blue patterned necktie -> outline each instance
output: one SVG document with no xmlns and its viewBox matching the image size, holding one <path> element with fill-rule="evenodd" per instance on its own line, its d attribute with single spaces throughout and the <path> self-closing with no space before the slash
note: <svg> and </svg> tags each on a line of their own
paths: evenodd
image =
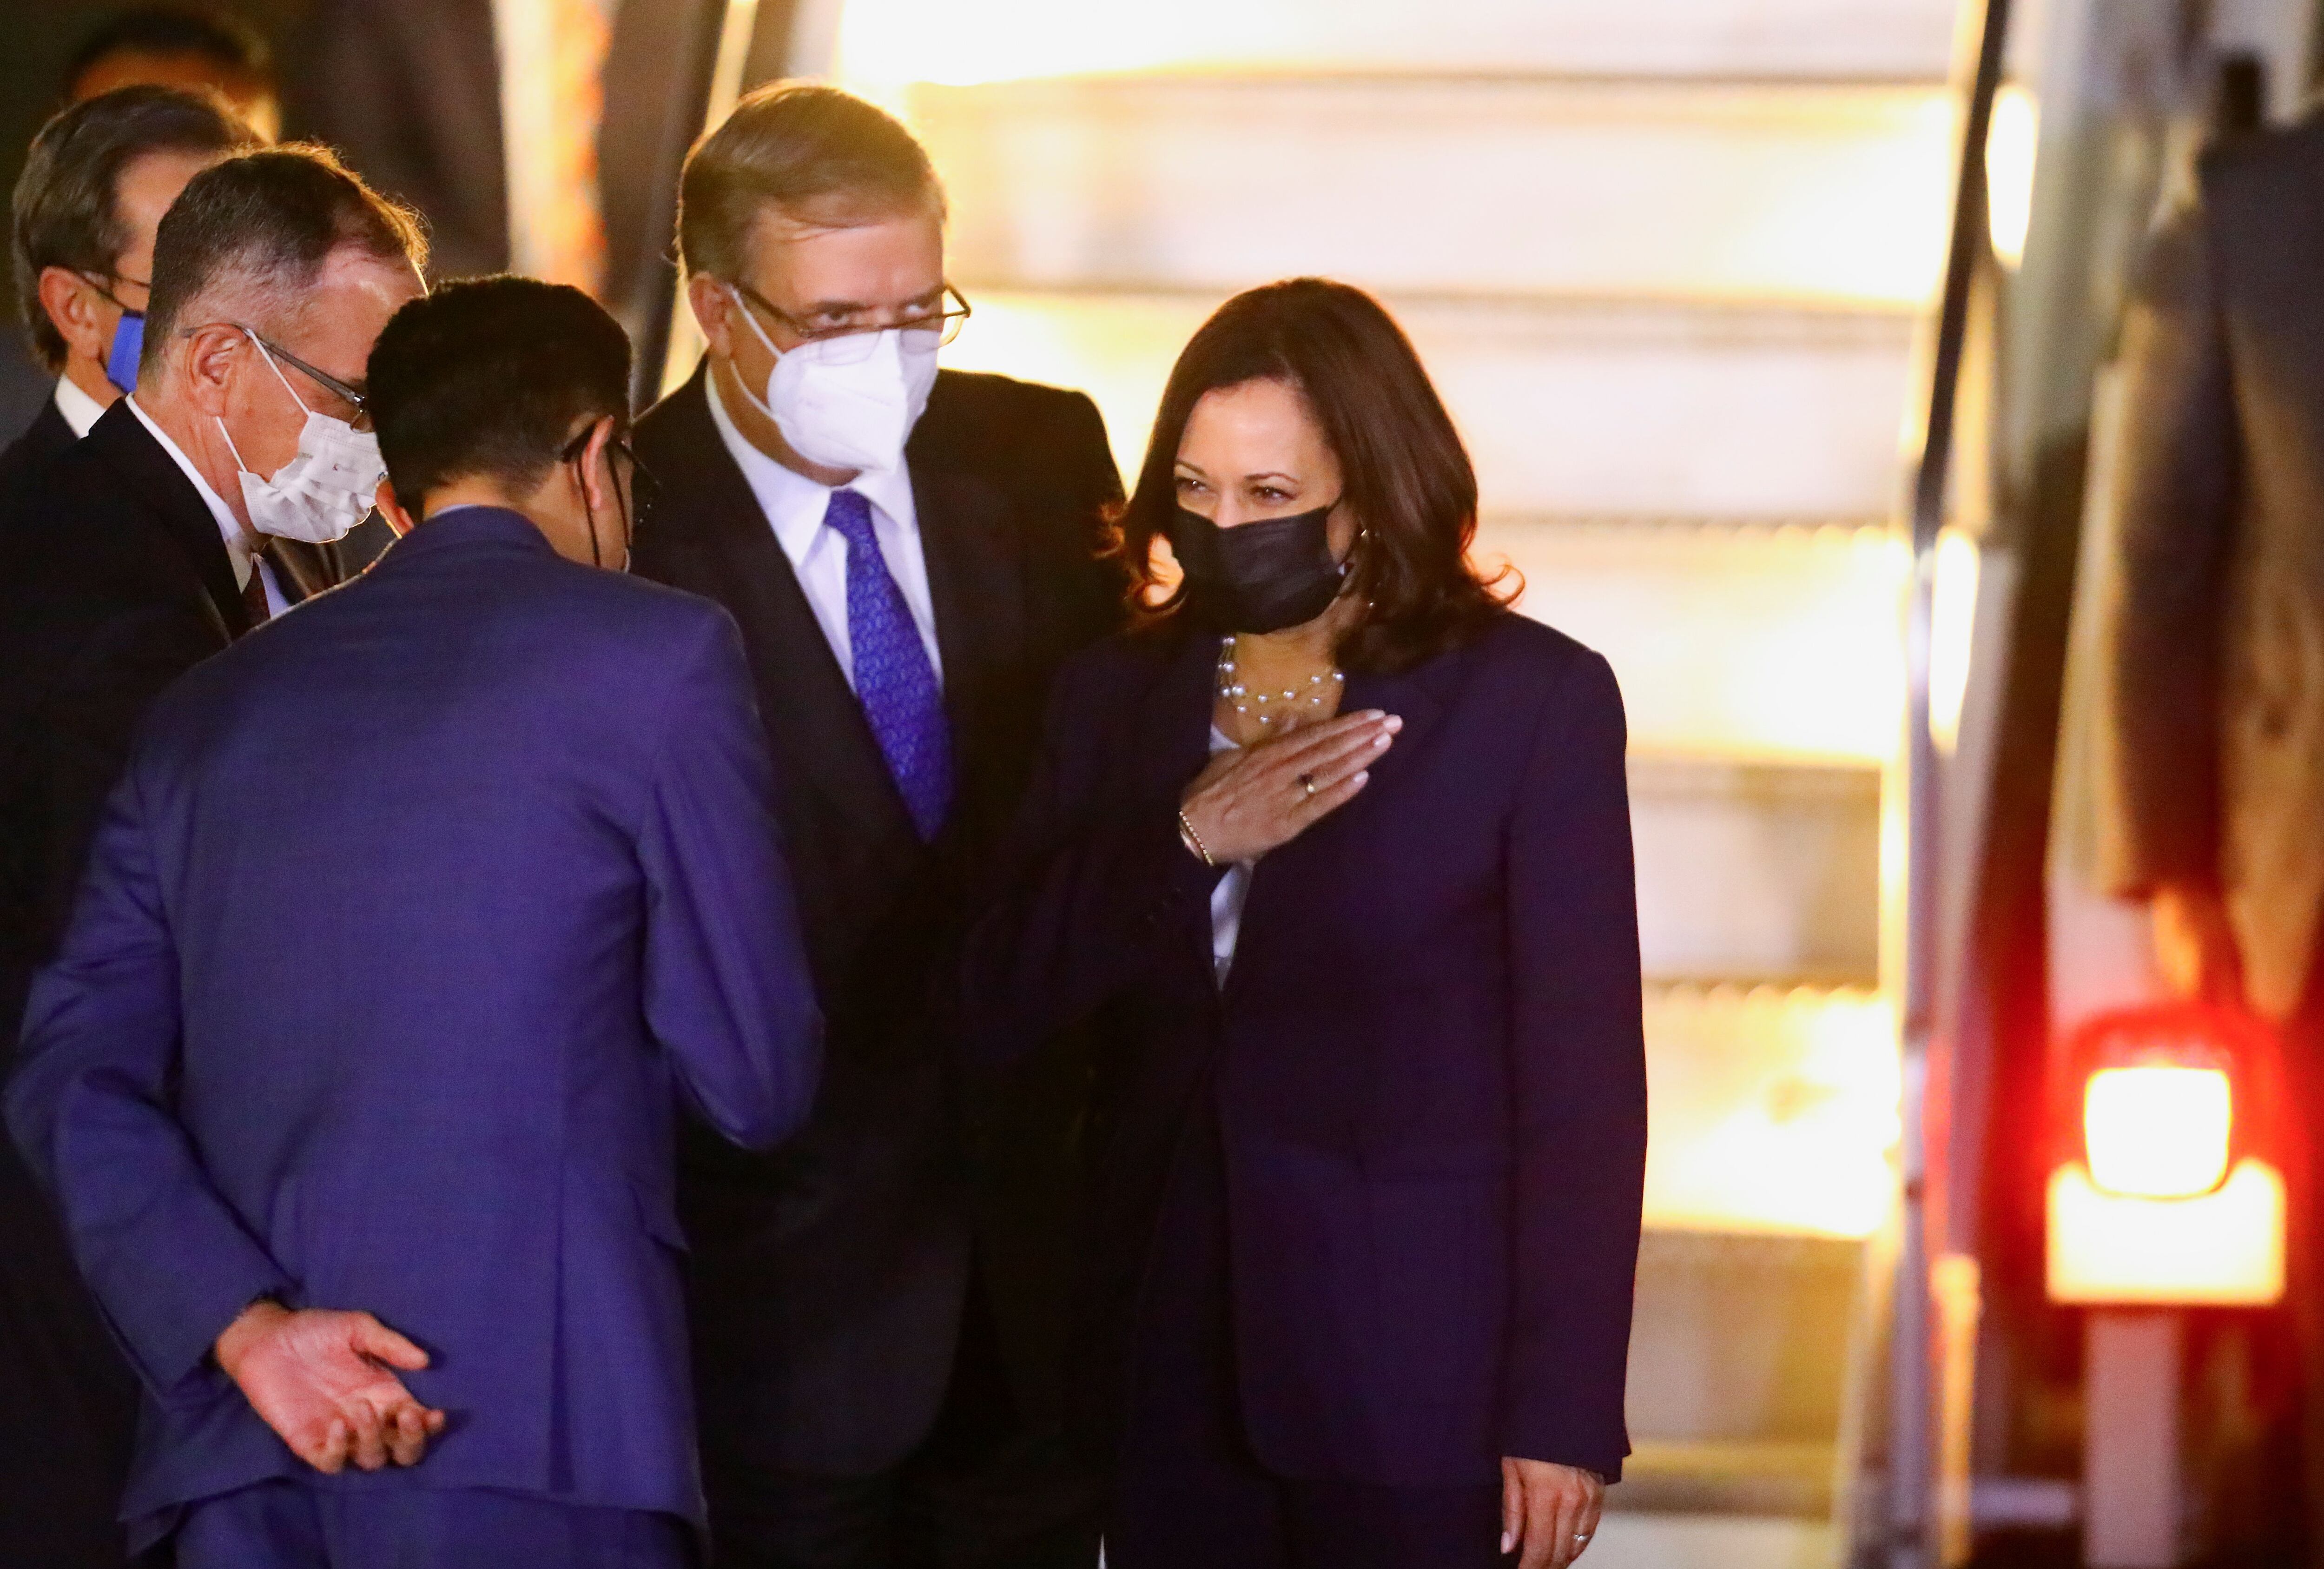
<svg viewBox="0 0 2324 1569">
<path fill-rule="evenodd" d="M 850 489 L 834 491 L 824 521 L 846 540 L 846 606 L 854 687 L 870 725 L 922 841 L 933 840 L 945 817 L 953 786 L 948 726 L 940 687 L 928 654 L 903 596 L 877 545 L 869 500 Z"/>
</svg>

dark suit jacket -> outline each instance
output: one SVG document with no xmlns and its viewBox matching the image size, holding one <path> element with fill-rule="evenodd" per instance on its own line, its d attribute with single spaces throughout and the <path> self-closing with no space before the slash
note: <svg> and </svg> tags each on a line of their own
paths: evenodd
<svg viewBox="0 0 2324 1569">
<path fill-rule="evenodd" d="M 19 492 L 0 494 L 0 1015 L 13 1029 L 32 969 L 48 956 L 61 928 L 97 817 L 143 710 L 169 682 L 249 629 L 241 596 L 219 529 L 193 485 L 123 401 Z M 345 576 L 338 550 L 277 541 L 272 549 L 279 582 L 293 604 Z"/>
<path fill-rule="evenodd" d="M 1640 980 L 1620 697 L 1604 660 L 1560 634 L 1510 614 L 1467 645 L 1397 676 L 1349 675 L 1342 708 L 1400 714 L 1405 726 L 1361 794 L 1256 866 L 1224 990 L 1214 983 L 1208 901 L 1218 876 L 1179 842 L 1176 804 L 1207 757 L 1216 639 L 1174 626 L 1108 642 L 1066 668 L 996 901 L 973 930 L 960 994 L 972 1050 L 1006 1057 L 1079 1017 L 1102 1020 L 1090 1408 L 1111 1421 L 1166 1177 L 1190 1115 L 1215 1114 L 1225 1153 L 1231 1312 L 1241 1414 L 1256 1456 L 1280 1475 L 1387 1484 L 1490 1483 L 1505 1454 L 1618 1472 L 1628 1448 L 1622 1407 L 1646 1134 Z"/>
<path fill-rule="evenodd" d="M 456 1415 L 420 1469 L 375 1479 L 383 1486 L 488 1488 L 702 1518 L 673 1201 L 674 1090 L 724 1136 L 765 1146 L 803 1119 L 816 1083 L 819 1033 L 771 804 L 772 777 L 733 623 L 704 600 L 563 561 L 520 513 L 469 507 L 425 523 L 360 582 L 272 623 L 178 683 L 156 703 L 109 807 L 62 950 L 36 983 L 6 1110 L 18 1146 L 57 1196 L 79 1262 L 148 1393 L 125 1513 L 159 1523 L 171 1506 L 304 1470 L 207 1356 L 215 1336 L 253 1299 L 368 1309 L 431 1350 L 431 1368 L 404 1376 L 416 1396 Z"/>
<path fill-rule="evenodd" d="M 1074 1177 L 1074 1131 L 1086 1070 L 1062 1043 L 1001 1084 L 961 1084 L 927 1017 L 936 955 L 956 933 L 969 885 L 1008 819 L 1029 770 L 1047 683 L 1064 659 L 1120 622 L 1123 579 L 1096 558 L 1102 512 L 1120 493 L 1097 410 L 1084 396 L 984 375 L 942 374 L 908 449 L 945 673 L 957 784 L 950 817 L 934 847 L 921 845 L 852 691 L 748 483 L 718 438 L 701 373 L 641 420 L 635 447 L 664 493 L 636 541 L 637 573 L 719 598 L 741 623 L 764 718 L 784 770 L 780 798 L 813 969 L 831 1030 L 825 1089 L 806 1133 L 770 1158 L 691 1148 L 683 1197 L 696 1251 L 696 1323 L 706 1444 L 773 1464 L 834 1474 L 869 1474 L 896 1463 L 927 1435 L 950 1373 L 974 1232 L 1020 1411 L 1035 1423 L 1056 1415 L 1066 1264 L 1060 1250 Z"/>
<path fill-rule="evenodd" d="M 70 448 L 78 438 L 51 398 L 42 404 L 40 413 L 0 454 L 0 507 L 5 507 L 6 496 L 22 492 L 50 462 Z"/>
<path fill-rule="evenodd" d="M 2169 218 L 2154 240 L 2123 337 L 2127 411 L 2114 490 L 2116 595 L 2104 607 L 2110 788 L 2101 816 L 2106 872 L 2117 891 L 2141 895 L 2169 881 L 2223 888 L 2237 930 L 2252 1000 L 2277 1019 L 2294 1010 L 2311 967 L 2324 895 L 2324 116 L 2226 145 L 2204 159 L 2196 199 Z"/>
<path fill-rule="evenodd" d="M 0 1537 L 30 1562 L 109 1569 L 125 1563 L 125 1544 L 115 1517 L 127 1462 L 135 1391 L 81 1284 L 54 1219 L 12 1147 L 0 1150 Z M 20 504 L 42 474 L 78 440 L 51 397 L 30 425 L 0 456 L 0 518 Z M 0 1063 L 13 1054 L 28 958 L 18 955 L 0 966 Z"/>
</svg>

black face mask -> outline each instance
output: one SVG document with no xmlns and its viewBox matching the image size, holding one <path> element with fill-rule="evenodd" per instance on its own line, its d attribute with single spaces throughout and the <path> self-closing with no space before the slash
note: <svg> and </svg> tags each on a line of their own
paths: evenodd
<svg viewBox="0 0 2324 1569">
<path fill-rule="evenodd" d="M 1181 506 L 1167 531 L 1194 608 L 1222 632 L 1267 633 L 1302 624 L 1322 614 L 1340 594 L 1346 568 L 1332 555 L 1326 521 L 1336 503 L 1302 514 L 1224 528 Z"/>
</svg>

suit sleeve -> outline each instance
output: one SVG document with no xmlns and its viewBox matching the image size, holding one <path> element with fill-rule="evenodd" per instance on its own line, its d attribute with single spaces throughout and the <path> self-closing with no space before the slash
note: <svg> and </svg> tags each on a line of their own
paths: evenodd
<svg viewBox="0 0 2324 1569">
<path fill-rule="evenodd" d="M 2157 234 L 2125 328 L 2123 355 L 2127 401 L 2113 503 L 2116 595 L 2102 609 L 2103 710 L 2115 743 L 2107 748 L 2113 808 L 2101 835 L 2103 881 L 2119 895 L 2144 897 L 2168 881 L 2213 882 L 2218 873 L 2220 615 L 2237 504 L 2239 443 L 2226 345 L 2203 209 L 2191 205 L 2176 213 Z"/>
<path fill-rule="evenodd" d="M 1641 1216 L 1646 1127 L 1641 983 L 1621 699 L 1609 667 L 1596 654 L 1572 669 L 1553 691 L 1537 733 L 1508 841 L 1508 885 L 1516 1148 L 1514 1311 L 1506 1371 L 1504 1454 L 1591 1468 L 1616 1479 L 1627 1452 L 1624 1389 Z"/>
<path fill-rule="evenodd" d="M 57 654 L 58 663 L 28 707 L 13 715 L 2 748 L 12 753 L 10 792 L 16 805 L 8 831 L 17 839 L 8 898 L 23 912 L 18 919 L 0 923 L 8 947 L 7 966 L 28 984 L 32 972 L 52 956 L 70 918 L 91 844 L 140 720 L 160 692 L 187 669 L 226 645 L 224 631 L 167 592 L 143 596 L 89 595 L 84 583 L 57 586 L 57 620 L 33 623 Z"/>
<path fill-rule="evenodd" d="M 294 1284 L 250 1232 L 208 1179 L 199 1153 L 171 1110 L 181 1051 L 179 960 L 156 876 L 134 771 L 114 790 L 61 949 L 32 987 L 19 1065 L 7 1091 L 9 1129 L 36 1176 L 55 1199 L 78 1265 L 144 1382 L 162 1399 L 198 1371 L 216 1338 L 251 1301 L 291 1291 Z"/>
<path fill-rule="evenodd" d="M 737 1144 L 765 1149 L 798 1128 L 810 1110 L 821 1067 L 822 1031 L 774 804 L 772 771 L 739 634 L 731 618 L 719 611 L 666 700 L 664 727 L 638 849 L 649 892 L 644 978 L 647 1023 L 669 1056 L 681 1091 L 704 1121 Z"/>
<path fill-rule="evenodd" d="M 1148 970 L 1171 925 L 1190 908 L 1203 908 L 1223 872 L 1195 857 L 1180 840 L 1172 794 L 1131 790 L 1108 774 L 1103 718 L 1109 700 L 1084 665 L 1067 666 L 1050 701 L 1038 763 L 981 914 L 968 933 L 956 980 L 959 1034 L 972 1057 L 991 1064 L 1003 1063 L 1036 1047 L 1054 1030 L 1082 1019 Z"/>
</svg>

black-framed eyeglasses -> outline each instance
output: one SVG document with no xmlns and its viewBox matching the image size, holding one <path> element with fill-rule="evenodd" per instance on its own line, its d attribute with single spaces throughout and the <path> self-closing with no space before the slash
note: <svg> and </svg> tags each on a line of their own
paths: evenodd
<svg viewBox="0 0 2324 1569">
<path fill-rule="evenodd" d="M 79 276 L 104 299 L 125 312 L 142 313 L 139 308 L 131 307 L 118 297 L 112 286 L 126 284 L 146 291 L 150 300 L 151 284 L 149 281 L 136 279 L 123 273 L 107 270 L 79 269 Z"/>
<path fill-rule="evenodd" d="M 629 526 L 632 536 L 651 512 L 659 494 L 659 483 L 624 438 L 614 437 L 607 439 L 605 450 L 624 459 L 630 471 Z M 559 452 L 560 464 L 573 464 L 581 461 L 598 426 L 594 420 L 581 429 Z"/>
<path fill-rule="evenodd" d="M 244 323 L 227 321 L 185 329 L 178 336 L 189 338 L 212 326 L 228 326 L 244 334 L 276 359 L 299 371 L 326 391 L 346 402 L 354 411 L 354 419 L 358 420 L 368 417 L 367 394 L 305 361 Z"/>
<path fill-rule="evenodd" d="M 775 321 L 801 344 L 872 335 L 886 330 L 929 331 L 937 334 L 939 345 L 951 345 L 973 313 L 973 307 L 949 281 L 943 286 L 937 309 L 892 321 L 856 320 L 822 327 L 812 326 L 771 303 L 748 283 L 735 279 L 732 284 L 747 301 Z"/>
</svg>

